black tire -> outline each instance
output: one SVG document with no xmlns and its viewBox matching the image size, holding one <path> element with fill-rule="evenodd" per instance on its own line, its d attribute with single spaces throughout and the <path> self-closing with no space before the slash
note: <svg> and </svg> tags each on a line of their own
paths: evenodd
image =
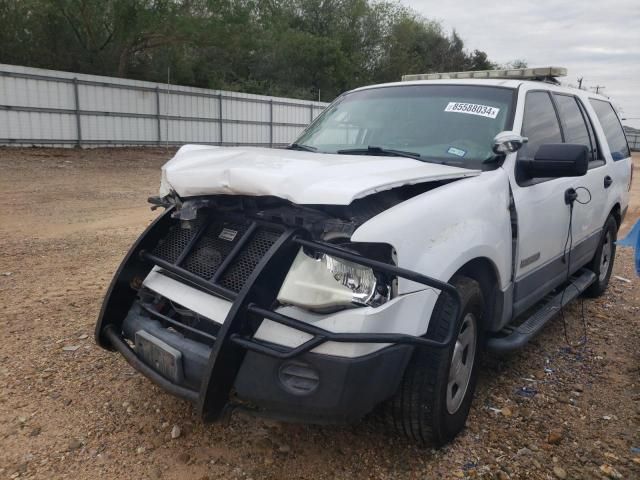
<svg viewBox="0 0 640 480">
<path fill-rule="evenodd" d="M 451 414 L 447 407 L 447 391 L 451 362 L 455 345 L 442 349 L 416 348 L 412 358 L 407 366 L 398 391 L 385 405 L 385 418 L 394 430 L 417 444 L 440 446 L 450 441 L 464 428 L 472 400 L 477 380 L 478 354 L 481 343 L 481 320 L 484 307 L 483 297 L 479 284 L 475 280 L 461 276 L 455 276 L 451 282 L 459 289 L 462 300 L 462 311 L 457 321 L 456 332 L 460 332 L 461 327 L 470 313 L 475 318 L 476 338 L 470 377 L 459 407 Z M 455 312 L 452 297 L 442 293 L 434 308 L 427 333 L 428 338 L 443 340 L 454 317 Z"/>
<path fill-rule="evenodd" d="M 616 220 L 611 216 L 609 216 L 604 226 L 599 244 L 593 259 L 587 267 L 596 274 L 596 279 L 592 285 L 585 290 L 584 294 L 589 297 L 595 298 L 601 296 L 605 291 L 608 286 L 614 264 L 616 249 L 616 243 L 618 226 Z M 608 260 L 603 270 L 603 250 Z M 605 251 L 609 251 L 608 255 Z"/>
</svg>

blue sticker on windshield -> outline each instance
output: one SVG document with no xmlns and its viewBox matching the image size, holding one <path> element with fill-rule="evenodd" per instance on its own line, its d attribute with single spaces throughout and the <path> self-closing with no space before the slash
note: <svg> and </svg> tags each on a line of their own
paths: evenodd
<svg viewBox="0 0 640 480">
<path fill-rule="evenodd" d="M 464 150 L 454 147 L 449 147 L 447 151 L 447 153 L 458 156 L 459 157 L 464 157 L 467 152 Z"/>
</svg>

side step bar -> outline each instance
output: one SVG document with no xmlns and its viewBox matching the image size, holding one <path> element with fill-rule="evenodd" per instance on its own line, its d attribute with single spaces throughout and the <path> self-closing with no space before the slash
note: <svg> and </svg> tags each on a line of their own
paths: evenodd
<svg viewBox="0 0 640 480">
<path fill-rule="evenodd" d="M 506 353 L 520 348 L 537 335 L 548 322 L 566 305 L 577 297 L 595 281 L 596 275 L 591 270 L 583 269 L 570 278 L 570 282 L 565 288 L 554 295 L 549 295 L 538 304 L 538 309 L 521 324 L 517 326 L 508 325 L 504 328 L 494 337 L 489 338 L 487 342 L 487 349 L 497 353 Z"/>
</svg>

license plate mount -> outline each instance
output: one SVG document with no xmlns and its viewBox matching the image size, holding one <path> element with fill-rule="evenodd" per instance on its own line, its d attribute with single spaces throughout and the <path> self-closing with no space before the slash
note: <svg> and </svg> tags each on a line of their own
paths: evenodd
<svg viewBox="0 0 640 480">
<path fill-rule="evenodd" d="M 182 364 L 182 353 L 158 338 L 143 330 L 140 330 L 135 333 L 135 345 L 137 354 L 143 362 L 174 383 L 181 384 L 184 379 Z"/>
</svg>

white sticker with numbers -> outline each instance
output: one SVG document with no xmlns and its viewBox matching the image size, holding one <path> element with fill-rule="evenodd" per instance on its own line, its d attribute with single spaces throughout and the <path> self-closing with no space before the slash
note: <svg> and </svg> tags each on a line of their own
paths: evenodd
<svg viewBox="0 0 640 480">
<path fill-rule="evenodd" d="M 494 119 L 495 119 L 501 110 L 499 108 L 483 105 L 478 104 L 455 102 L 449 102 L 444 111 L 447 112 L 454 112 L 475 115 L 481 116 Z"/>
</svg>

